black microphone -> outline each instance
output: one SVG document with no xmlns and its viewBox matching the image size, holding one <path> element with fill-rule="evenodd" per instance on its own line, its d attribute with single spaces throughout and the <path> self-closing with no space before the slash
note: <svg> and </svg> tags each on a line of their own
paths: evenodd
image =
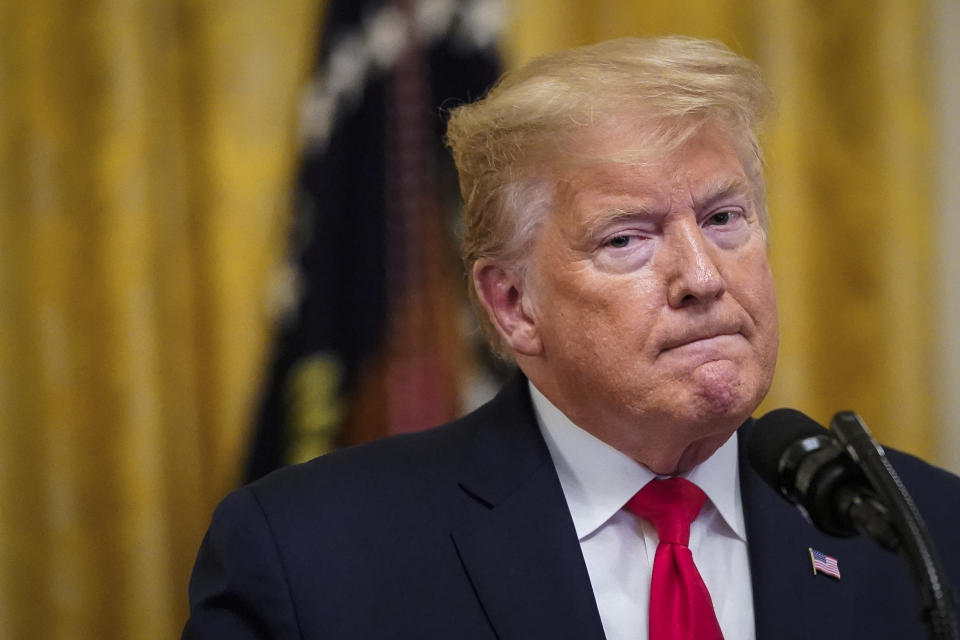
<svg viewBox="0 0 960 640">
<path fill-rule="evenodd" d="M 795 409 L 777 409 L 758 419 L 747 445 L 748 460 L 763 480 L 790 502 L 799 506 L 815 526 L 831 536 L 851 536 L 861 531 L 887 549 L 900 552 L 908 562 L 918 588 L 920 616 L 935 640 L 960 640 L 960 625 L 955 614 L 952 594 L 934 546 L 920 514 L 897 474 L 861 419 L 854 412 L 839 412 L 834 418 L 829 431 Z"/>
<path fill-rule="evenodd" d="M 899 536 L 893 526 L 887 509 L 878 498 L 864 472 L 833 433 L 802 413 L 792 409 L 777 409 L 758 419 L 747 445 L 748 457 L 753 467 L 764 481 L 790 502 L 800 507 L 815 526 L 829 535 L 847 537 L 863 532 L 888 549 L 895 550 L 900 546 Z"/>
</svg>

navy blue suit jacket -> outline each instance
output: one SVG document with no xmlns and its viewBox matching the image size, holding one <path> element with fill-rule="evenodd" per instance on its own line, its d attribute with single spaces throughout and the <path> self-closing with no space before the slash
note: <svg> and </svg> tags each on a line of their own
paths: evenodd
<svg viewBox="0 0 960 640">
<path fill-rule="evenodd" d="M 538 429 L 524 379 L 517 375 L 494 400 L 466 417 L 439 428 L 338 451 L 305 464 L 284 469 L 229 495 L 218 507 L 199 553 L 190 585 L 191 616 L 182 635 L 186 639 L 334 639 L 347 638 L 600 640 L 604 635 L 574 527 L 552 462 Z M 821 534 L 756 476 L 744 458 L 742 444 L 753 425 L 751 420 L 741 428 L 741 481 L 754 592 L 757 636 L 760 640 L 923 638 L 926 632 L 917 620 L 912 581 L 901 559 L 862 538 L 838 539 Z M 960 494 L 960 479 L 909 456 L 889 451 L 889 457 L 911 491 L 936 540 L 955 583 L 960 575 L 960 554 L 955 550 L 960 514 L 954 506 Z M 809 547 L 838 558 L 842 579 L 812 574 Z"/>
</svg>

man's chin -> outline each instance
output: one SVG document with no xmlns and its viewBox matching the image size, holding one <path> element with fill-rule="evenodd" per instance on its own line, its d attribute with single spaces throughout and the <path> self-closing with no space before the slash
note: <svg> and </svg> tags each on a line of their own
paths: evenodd
<svg viewBox="0 0 960 640">
<path fill-rule="evenodd" d="M 706 417 L 718 417 L 726 415 L 739 415 L 746 409 L 747 416 L 752 410 L 748 405 L 754 402 L 757 394 L 755 389 L 745 381 L 741 367 L 730 360 L 717 360 L 699 366 L 691 375 L 693 388 L 690 392 L 692 408 Z"/>
</svg>

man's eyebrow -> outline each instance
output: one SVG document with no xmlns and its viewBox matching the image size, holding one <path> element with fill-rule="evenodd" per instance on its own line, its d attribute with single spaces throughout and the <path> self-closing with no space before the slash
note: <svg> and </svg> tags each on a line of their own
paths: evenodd
<svg viewBox="0 0 960 640">
<path fill-rule="evenodd" d="M 697 203 L 700 206 L 708 206 L 720 200 L 733 196 L 743 196 L 752 197 L 752 192 L 749 184 L 742 176 L 732 176 L 730 177 L 722 177 L 708 184 L 706 188 L 698 194 Z"/>
<path fill-rule="evenodd" d="M 655 217 L 656 211 L 652 203 L 641 203 L 636 206 L 630 206 L 629 208 L 613 207 L 599 211 L 582 222 L 581 229 L 586 236 L 590 236 L 610 225 L 623 221 L 640 220 Z"/>
</svg>

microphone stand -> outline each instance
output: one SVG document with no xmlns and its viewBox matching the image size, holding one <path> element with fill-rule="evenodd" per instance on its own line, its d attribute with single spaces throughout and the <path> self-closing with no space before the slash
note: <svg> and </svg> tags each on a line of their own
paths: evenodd
<svg viewBox="0 0 960 640">
<path fill-rule="evenodd" d="M 929 627 L 931 640 L 960 640 L 960 629 L 954 607 L 953 595 L 944 577 L 945 573 L 925 525 L 914 502 L 886 457 L 881 446 L 877 443 L 860 417 L 855 412 L 846 411 L 835 414 L 830 426 L 848 453 L 862 470 L 875 491 L 880 502 L 885 506 L 889 519 L 899 538 L 899 549 L 908 561 L 919 591 L 921 617 Z M 885 540 L 881 545 L 889 547 L 889 543 Z"/>
</svg>

